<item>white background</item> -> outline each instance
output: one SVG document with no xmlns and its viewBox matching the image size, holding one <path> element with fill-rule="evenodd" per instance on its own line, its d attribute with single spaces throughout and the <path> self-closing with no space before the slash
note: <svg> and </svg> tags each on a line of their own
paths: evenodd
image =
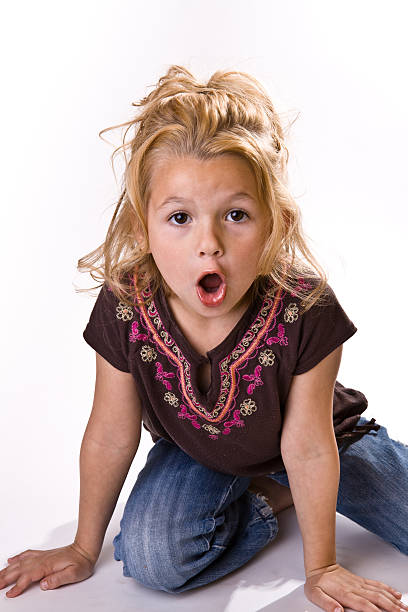
<svg viewBox="0 0 408 612">
<path fill-rule="evenodd" d="M 407 207 L 407 50 L 405 2 L 331 1 L 191 1 L 151 2 L 101 0 L 61 2 L 10 2 L 3 10 L 0 41 L 2 58 L 1 135 L 2 202 L 1 209 L 2 312 L 1 427 L 2 502 L 0 512 L 2 564 L 9 555 L 40 545 L 44 534 L 69 521 L 74 538 L 79 488 L 79 449 L 93 399 L 95 354 L 81 337 L 96 297 L 75 293 L 75 286 L 93 287 L 93 278 L 76 273 L 76 261 L 103 241 L 119 192 L 109 161 L 113 148 L 97 137 L 100 129 L 129 120 L 134 110 L 130 104 L 149 92 L 171 64 L 182 64 L 205 81 L 217 68 L 236 69 L 251 73 L 265 84 L 279 111 L 292 118 L 300 113 L 289 136 L 291 184 L 302 210 L 304 227 L 311 248 L 329 274 L 329 281 L 347 314 L 359 330 L 344 346 L 339 381 L 364 392 L 370 402 L 365 416 L 387 426 L 391 436 L 408 443 L 406 379 L 407 309 L 406 251 Z M 152 443 L 146 431 L 119 500 L 124 502 Z"/>
</svg>

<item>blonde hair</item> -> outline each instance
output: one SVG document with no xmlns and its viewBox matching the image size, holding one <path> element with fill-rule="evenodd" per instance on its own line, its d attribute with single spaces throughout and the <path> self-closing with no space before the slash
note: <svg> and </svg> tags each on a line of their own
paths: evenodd
<svg viewBox="0 0 408 612">
<path fill-rule="evenodd" d="M 200 83 L 184 66 L 172 65 L 164 76 L 159 79 L 153 91 L 132 106 L 141 108 L 131 121 L 103 129 L 99 135 L 116 128 L 126 127 L 121 144 L 112 154 L 112 163 L 116 154 L 121 151 L 124 155 L 125 163 L 120 195 L 104 241 L 98 248 L 78 260 L 78 271 L 88 271 L 95 281 L 100 280 L 108 285 L 119 300 L 130 306 L 136 301 L 135 288 L 141 293 L 150 285 L 153 297 L 160 285 L 168 296 L 171 291 L 148 251 L 147 208 L 150 192 L 150 180 L 154 166 L 169 157 L 191 157 L 201 160 L 209 160 L 224 154 L 236 154 L 248 162 L 254 173 L 260 202 L 269 215 L 269 225 L 255 280 L 251 288 L 252 300 L 265 288 L 265 281 L 271 280 L 276 288 L 280 287 L 294 295 L 303 297 L 302 306 L 307 310 L 322 297 L 327 284 L 327 276 L 309 250 L 302 230 L 300 209 L 288 190 L 287 179 L 288 153 L 280 120 L 264 87 L 251 75 L 236 71 L 216 71 L 206 83 Z M 313 291 L 301 296 L 303 285 L 298 279 L 313 280 Z M 297 250 L 302 254 L 308 264 L 297 255 Z"/>
</svg>

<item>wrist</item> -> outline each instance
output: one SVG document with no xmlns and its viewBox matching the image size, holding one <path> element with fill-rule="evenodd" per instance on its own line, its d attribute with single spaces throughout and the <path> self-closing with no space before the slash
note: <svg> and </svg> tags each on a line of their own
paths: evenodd
<svg viewBox="0 0 408 612">
<path fill-rule="evenodd" d="M 96 553 L 95 551 L 90 551 L 85 548 L 75 540 L 74 541 L 71 545 L 72 548 L 79 553 L 84 557 L 90 562 L 93 564 L 95 564 L 99 556 L 100 551 Z"/>
<path fill-rule="evenodd" d="M 334 562 L 334 563 L 317 568 L 311 569 L 313 568 L 307 569 L 305 571 L 305 575 L 307 579 L 315 575 L 320 573 L 333 571 L 338 568 L 340 567 L 338 563 Z"/>
</svg>

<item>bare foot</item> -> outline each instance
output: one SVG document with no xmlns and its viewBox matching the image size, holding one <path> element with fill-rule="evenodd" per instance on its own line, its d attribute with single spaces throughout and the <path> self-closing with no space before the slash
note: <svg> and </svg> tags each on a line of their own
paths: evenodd
<svg viewBox="0 0 408 612">
<path fill-rule="evenodd" d="M 293 501 L 290 489 L 287 487 L 278 483 L 272 479 L 265 476 L 260 476 L 252 479 L 248 488 L 248 490 L 254 493 L 259 493 L 265 497 L 267 502 L 273 510 L 274 514 L 276 514 L 293 505 Z"/>
</svg>

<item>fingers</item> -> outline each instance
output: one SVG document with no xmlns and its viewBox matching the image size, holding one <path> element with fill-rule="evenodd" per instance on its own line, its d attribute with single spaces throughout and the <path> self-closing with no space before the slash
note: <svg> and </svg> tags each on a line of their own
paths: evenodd
<svg viewBox="0 0 408 612">
<path fill-rule="evenodd" d="M 51 590 L 63 585 L 73 583 L 78 579 L 70 567 L 62 571 L 45 577 L 41 582 L 40 587 L 44 590 Z M 19 578 L 16 583 L 6 594 L 6 596 L 12 598 L 18 596 L 28 588 L 35 580 L 25 575 Z"/>
<path fill-rule="evenodd" d="M 365 584 L 367 587 L 379 588 L 383 590 L 388 591 L 395 596 L 400 597 L 402 596 L 402 594 L 388 585 L 379 581 L 377 581 L 369 579 L 364 579 Z"/>
<path fill-rule="evenodd" d="M 334 599 L 319 587 L 314 587 L 312 596 L 308 598 L 323 610 L 330 611 L 336 610 L 337 608 L 343 612 L 345 606 L 354 610 L 372 610 L 378 612 L 384 610 L 388 612 L 397 612 L 408 609 L 408 607 L 392 595 L 383 591 L 366 590 L 366 592 L 362 589 L 358 592 L 352 592 L 344 593 L 340 598 L 341 604 Z"/>
<path fill-rule="evenodd" d="M 9 558 L 10 565 L 0 571 L 0 589 L 15 583 L 13 587 L 6 593 L 6 597 L 11 598 L 18 596 L 34 582 L 41 581 L 41 586 L 44 590 L 55 589 L 62 585 L 81 581 L 91 576 L 95 564 L 82 554 L 70 546 L 66 546 L 57 549 L 42 551 L 27 550 L 20 554 Z M 42 586 L 45 581 L 47 586 Z"/>
<path fill-rule="evenodd" d="M 20 556 L 20 559 L 16 560 L 10 565 L 0 572 L 0 590 L 13 583 L 16 583 L 10 590 L 6 592 L 6 597 L 13 597 L 18 595 L 24 591 L 32 582 L 41 579 L 45 572 L 39 567 L 35 571 L 31 569 L 29 570 L 25 569 L 28 557 L 25 557 L 26 561 Z"/>
<path fill-rule="evenodd" d="M 22 567 L 18 564 L 10 567 L 6 578 L 0 584 L 0 589 L 14 582 L 16 583 L 10 590 L 6 592 L 6 596 L 12 598 L 18 596 L 24 591 L 33 583 L 41 580 L 41 589 L 46 590 L 55 589 L 62 585 L 75 582 L 80 579 L 78 568 L 71 565 L 58 572 L 47 575 L 42 567 L 34 568 L 30 571 L 22 574 Z M 43 586 L 45 582 L 47 586 Z"/>
<path fill-rule="evenodd" d="M 398 609 L 403 610 L 408 610 L 408 606 L 400 601 L 402 594 L 397 591 L 391 587 L 384 585 L 384 587 L 377 587 L 373 585 L 369 584 L 362 587 L 361 586 L 362 590 L 365 590 L 367 599 L 374 601 L 370 595 L 369 597 L 369 591 L 379 593 L 383 597 L 391 602 L 395 605 L 398 605 Z"/>
<path fill-rule="evenodd" d="M 398 612 L 405 609 L 399 600 L 395 600 L 395 603 L 391 601 L 382 593 L 372 594 L 368 597 L 364 594 L 350 593 L 348 597 L 345 601 L 346 606 L 356 610 L 384 610 L 387 612 Z M 367 601 L 370 602 L 370 608 L 367 608 Z"/>
<path fill-rule="evenodd" d="M 40 586 L 43 590 L 47 590 L 54 589 L 66 584 L 70 584 L 78 581 L 78 573 L 73 566 L 69 566 L 63 570 L 47 576 L 42 579 Z"/>
<path fill-rule="evenodd" d="M 20 569 L 18 563 L 15 564 L 0 571 L 0 589 L 4 588 L 17 580 L 20 574 Z"/>
<path fill-rule="evenodd" d="M 334 570 L 315 575 L 307 579 L 304 589 L 306 596 L 314 603 L 324 610 L 332 612 L 338 607 L 343 612 L 343 605 L 356 610 L 368 612 L 370 610 L 391 612 L 408 611 L 408 606 L 400 601 L 401 594 L 391 587 L 379 581 L 369 580 L 356 575 L 340 566 Z"/>
<path fill-rule="evenodd" d="M 16 560 L 14 563 L 0 572 L 0 590 L 11 584 L 16 583 L 10 590 L 6 592 L 6 597 L 13 597 L 18 595 L 24 591 L 35 579 L 32 572 L 23 571 L 22 562 Z"/>
<path fill-rule="evenodd" d="M 19 595 L 24 591 L 31 585 L 33 581 L 31 579 L 28 575 L 23 575 L 18 578 L 16 583 L 10 590 L 6 592 L 6 597 L 11 598 L 15 597 Z M 14 581 L 16 580 L 10 580 L 9 584 Z"/>
<path fill-rule="evenodd" d="M 364 598 L 379 606 L 380 608 L 388 611 L 397 610 L 408 610 L 408 606 L 404 604 L 397 598 L 393 595 L 383 590 L 379 591 L 370 591 L 366 589 L 361 589 L 361 593 Z"/>
<path fill-rule="evenodd" d="M 23 555 L 30 551 L 27 550 L 22 553 L 20 553 L 9 558 L 7 560 L 8 563 L 14 562 L 20 558 Z"/>
<path fill-rule="evenodd" d="M 27 550 L 23 552 L 8 558 L 7 561 L 10 564 L 14 563 L 21 560 L 31 556 L 37 556 L 43 553 L 45 551 L 28 549 Z"/>
</svg>

